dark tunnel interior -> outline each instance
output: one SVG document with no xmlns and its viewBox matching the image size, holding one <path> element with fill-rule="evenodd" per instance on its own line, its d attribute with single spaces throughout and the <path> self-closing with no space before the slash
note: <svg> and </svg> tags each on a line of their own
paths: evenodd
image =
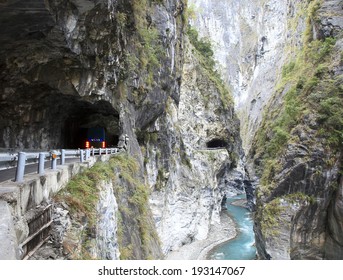
<svg viewBox="0 0 343 280">
<path fill-rule="evenodd" d="M 214 139 L 206 143 L 207 148 L 223 148 L 227 147 L 228 143 L 224 140 L 220 139 Z"/>
<path fill-rule="evenodd" d="M 114 147 L 117 145 L 121 129 L 119 125 L 119 114 L 108 101 L 100 101 L 93 103 L 83 100 L 80 97 L 64 95 L 59 92 L 51 92 L 32 95 L 23 95 L 0 102 L 7 109 L 0 112 L 0 131 L 2 135 L 7 137 L 0 137 L 0 148 L 11 149 L 30 149 L 34 150 L 39 149 L 58 149 L 62 148 L 69 149 L 85 148 L 85 142 L 88 129 L 92 127 L 101 127 L 105 132 L 106 140 L 106 147 Z"/>
<path fill-rule="evenodd" d="M 71 113 L 66 118 L 62 127 L 62 136 L 63 146 L 68 149 L 82 148 L 86 148 L 86 142 L 89 129 L 96 127 L 103 129 L 105 136 L 106 147 L 115 147 L 118 143 L 120 131 L 119 124 L 119 115 L 108 102 L 102 101 L 93 104 L 83 101 L 78 103 L 75 103 Z"/>
</svg>

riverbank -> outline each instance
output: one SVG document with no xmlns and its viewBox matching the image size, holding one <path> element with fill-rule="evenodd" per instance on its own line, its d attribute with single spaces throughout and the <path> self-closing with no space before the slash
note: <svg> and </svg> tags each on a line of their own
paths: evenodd
<svg viewBox="0 0 343 280">
<path fill-rule="evenodd" d="M 208 253 L 214 248 L 220 244 L 225 242 L 235 237 L 237 233 L 234 222 L 231 218 L 226 211 L 222 211 L 220 218 L 220 224 L 215 224 L 211 226 L 208 237 L 207 239 L 203 240 L 196 241 L 190 244 L 185 245 L 178 250 L 170 253 L 166 258 L 168 260 L 205 260 Z"/>
</svg>

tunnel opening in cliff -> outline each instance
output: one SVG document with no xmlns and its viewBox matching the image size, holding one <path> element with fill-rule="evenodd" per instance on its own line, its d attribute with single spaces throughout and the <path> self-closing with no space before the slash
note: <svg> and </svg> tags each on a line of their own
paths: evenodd
<svg viewBox="0 0 343 280">
<path fill-rule="evenodd" d="M 68 29 L 64 20 L 67 16 L 77 23 L 79 12 L 86 13 L 97 6 L 87 1 L 78 1 L 78 6 L 69 1 L 46 1 L 42 0 L 32 1 L 17 0 L 19 1 L 6 1 L 0 4 L 0 22 L 2 27 L 0 31 L 0 42 L 2 47 L 0 53 L 0 148 L 19 150 L 23 149 L 42 150 L 64 148 L 69 149 L 84 148 L 84 141 L 85 131 L 92 126 L 100 126 L 105 130 L 107 147 L 117 145 L 120 131 L 119 124 L 119 114 L 113 107 L 113 80 L 110 81 L 112 88 L 105 88 L 103 75 L 96 69 L 93 48 L 81 55 L 72 48 L 74 42 L 67 34 Z M 88 45 L 85 41 L 79 42 L 81 46 Z M 105 89 L 106 94 L 97 93 Z"/>
<path fill-rule="evenodd" d="M 90 129 L 97 127 L 103 130 L 105 135 L 104 141 L 106 142 L 106 147 L 115 147 L 119 140 L 120 129 L 119 126 L 119 116 L 115 111 L 111 112 L 111 110 L 107 111 L 99 110 L 99 104 L 94 104 L 88 108 L 80 107 L 78 112 L 69 115 L 66 119 L 63 126 L 64 132 L 64 147 L 75 149 L 76 148 L 86 148 L 86 142 L 88 138 L 88 133 Z"/>
<path fill-rule="evenodd" d="M 107 147 L 116 146 L 120 134 L 119 117 L 118 113 L 109 102 L 105 101 L 90 102 L 84 100 L 78 96 L 65 95 L 46 86 L 41 86 L 37 87 L 29 87 L 25 90 L 11 94 L 8 94 L 7 98 L 0 100 L 1 107 L 7 110 L 0 110 L 0 132 L 2 136 L 0 139 L 0 147 L 7 149 L 56 149 L 63 148 L 68 149 L 85 148 L 83 143 L 85 139 L 85 135 L 87 128 L 97 126 L 104 128 L 106 135 Z"/>
<path fill-rule="evenodd" d="M 228 146 L 228 144 L 225 140 L 219 139 L 214 139 L 206 143 L 207 148 L 212 149 L 220 148 L 224 148 Z"/>
</svg>

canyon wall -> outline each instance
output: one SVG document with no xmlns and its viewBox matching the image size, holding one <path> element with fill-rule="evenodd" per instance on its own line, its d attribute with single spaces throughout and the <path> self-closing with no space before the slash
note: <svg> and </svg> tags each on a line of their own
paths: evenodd
<svg viewBox="0 0 343 280">
<path fill-rule="evenodd" d="M 98 224 L 84 224 L 83 215 L 76 213 L 74 228 L 85 228 L 87 242 L 83 248 L 73 242 L 63 248 L 80 248 L 81 253 L 74 258 L 142 259 L 160 258 L 188 243 L 206 238 L 211 224 L 218 223 L 223 197 L 231 192 L 241 192 L 253 181 L 256 186 L 255 199 L 249 194 L 254 203 L 256 245 L 260 259 L 343 259 L 342 222 L 342 25 L 342 1 L 332 0 L 262 0 L 258 1 L 212 0 L 189 1 L 175 0 L 99 0 L 53 0 L 7 1 L 0 2 L 0 22 L 3 27 L 0 32 L 0 106 L 7 109 L 0 111 L 0 149 L 15 151 L 82 147 L 86 128 L 101 126 L 106 130 L 109 146 L 115 146 L 120 136 L 126 134 L 130 140 L 127 158 L 121 160 L 121 172 L 112 164 L 100 170 L 102 181 L 97 186 L 97 199 L 92 206 L 99 211 Z M 63 216 L 72 215 L 70 205 L 58 205 L 56 212 Z M 107 250 L 101 250 L 109 241 L 112 245 Z M 71 231 L 71 240 L 80 233 Z M 1 206 L 9 214 L 7 202 Z M 111 177 L 118 170 L 118 178 Z M 93 174 L 89 180 L 99 179 Z"/>
<path fill-rule="evenodd" d="M 341 75 L 342 71 L 341 53 L 342 47 L 342 1 L 248 1 L 205 1 L 191 1 L 193 13 L 190 23 L 197 28 L 202 36 L 207 37 L 214 43 L 218 69 L 233 91 L 236 106 L 241 123 L 241 135 L 246 157 L 246 168 L 250 177 L 257 181 L 255 222 L 256 244 L 259 256 L 265 259 L 341 259 L 342 244 L 338 236 L 341 234 L 341 219 L 340 211 L 342 155 L 342 112 L 339 108 L 342 103 Z"/>
<path fill-rule="evenodd" d="M 128 158 L 121 160 L 121 169 L 110 163 L 105 167 L 92 169 L 74 180 L 54 199 L 56 224 L 49 250 L 41 250 L 32 258 L 158 259 L 185 244 L 206 238 L 211 224 L 219 222 L 222 200 L 227 191 L 242 191 L 244 177 L 240 160 L 242 153 L 238 122 L 230 94 L 214 70 L 206 64 L 205 57 L 194 45 L 202 42 L 187 39 L 186 1 L 114 0 L 88 1 L 33 0 L 29 1 L 2 1 L 0 5 L 1 25 L 0 40 L 3 47 L 0 52 L 1 107 L 8 110 L 0 110 L 0 147 L 4 150 L 44 150 L 64 148 L 82 148 L 86 129 L 96 126 L 105 128 L 109 146 L 116 146 L 120 135 L 127 135 L 129 139 Z M 78 201 L 69 195 L 87 192 L 90 183 L 94 188 L 87 199 Z"/>
</svg>

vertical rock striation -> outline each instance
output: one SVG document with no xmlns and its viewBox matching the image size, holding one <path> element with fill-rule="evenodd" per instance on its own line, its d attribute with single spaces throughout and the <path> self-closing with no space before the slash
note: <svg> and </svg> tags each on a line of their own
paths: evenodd
<svg viewBox="0 0 343 280">
<path fill-rule="evenodd" d="M 340 207 L 341 199 L 340 187 L 342 162 L 341 157 L 342 144 L 341 131 L 342 112 L 338 108 L 342 102 L 341 74 L 342 26 L 342 1 L 253 1 L 203 1 L 189 1 L 193 6 L 194 16 L 190 23 L 197 27 L 201 35 L 215 42 L 215 56 L 218 62 L 218 69 L 232 89 L 241 123 L 241 135 L 247 160 L 246 167 L 251 178 L 260 179 L 256 194 L 257 209 L 255 217 L 256 244 L 260 258 L 289 259 L 341 259 L 341 211 Z"/>
<path fill-rule="evenodd" d="M 292 40 L 286 44 L 287 53 L 292 54 L 283 67 L 282 72 L 267 108 L 262 124 L 254 138 L 250 156 L 261 179 L 257 193 L 256 232 L 256 242 L 260 258 L 291 259 L 342 259 L 342 244 L 338 236 L 342 235 L 340 224 L 342 220 L 340 205 L 341 201 L 342 137 L 339 131 L 342 131 L 342 111 L 338 108 L 342 102 L 341 74 L 342 70 L 341 56 L 342 48 L 342 22 L 337 18 L 342 18 L 343 14 L 340 1 L 313 1 L 309 3 L 301 2 L 293 5 L 292 13 L 289 14 L 289 31 L 302 36 L 299 47 Z"/>
<path fill-rule="evenodd" d="M 231 88 L 235 100 L 235 104 L 241 123 L 241 134 L 243 146 L 248 154 L 252 138 L 263 117 L 262 112 L 270 97 L 283 62 L 287 56 L 284 55 L 284 48 L 289 36 L 287 28 L 287 17 L 291 4 L 287 1 L 238 1 L 234 0 L 226 1 L 214 1 L 208 0 L 194 1 L 190 0 L 196 14 L 190 24 L 196 26 L 202 36 L 210 38 L 214 46 L 218 69 L 221 73 L 223 78 Z"/>
<path fill-rule="evenodd" d="M 220 221 L 221 202 L 225 193 L 229 191 L 228 182 L 224 182 L 230 172 L 237 167 L 239 155 L 241 153 L 238 129 L 239 124 L 233 110 L 233 104 L 224 102 L 215 82 L 211 80 L 208 71 L 202 64 L 200 56 L 196 49 L 186 40 L 184 47 L 184 62 L 181 80 L 180 99 L 178 105 L 170 98 L 165 114 L 158 119 L 154 125 L 149 128 L 149 134 L 146 138 L 146 165 L 148 180 L 153 190 L 150 201 L 157 228 L 162 244 L 162 248 L 165 254 L 193 241 L 206 239 L 210 225 Z M 214 148 L 208 143 L 217 143 Z"/>
<path fill-rule="evenodd" d="M 103 182 L 100 186 L 99 198 L 98 207 L 97 205 L 98 220 L 96 224 L 96 233 L 97 231 L 96 240 L 97 250 L 96 259 L 116 260 L 120 258 L 119 246 L 117 238 L 118 224 L 118 205 L 116 201 L 113 190 L 113 185 L 108 183 L 107 184 Z"/>
</svg>

